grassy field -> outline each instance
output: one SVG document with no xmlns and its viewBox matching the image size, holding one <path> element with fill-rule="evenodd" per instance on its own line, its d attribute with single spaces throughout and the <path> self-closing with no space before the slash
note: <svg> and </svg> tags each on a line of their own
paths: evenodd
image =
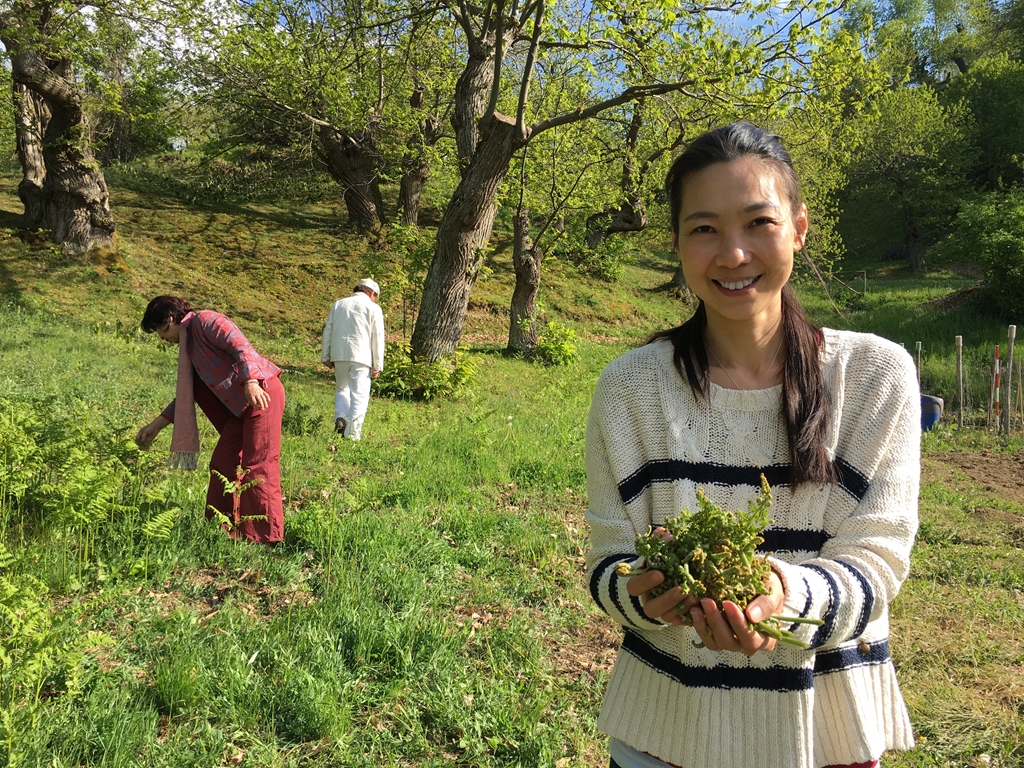
<svg viewBox="0 0 1024 768">
<path fill-rule="evenodd" d="M 332 384 L 316 353 L 323 312 L 367 270 L 382 282 L 391 337 L 401 339 L 401 318 L 413 309 L 387 294 L 388 278 L 401 272 L 401 248 L 361 239 L 345 229 L 336 198 L 290 208 L 249 201 L 196 205 L 142 175 L 122 171 L 112 191 L 125 265 L 76 265 L 19 231 L 11 178 L 0 193 L 0 428 L 0 661 L 0 766 L 604 766 L 605 742 L 593 725 L 620 634 L 592 605 L 582 579 L 586 544 L 583 439 L 590 393 L 603 364 L 657 329 L 677 323 L 686 311 L 663 290 L 674 265 L 662 242 L 626 266 L 623 279 L 613 284 L 580 277 L 568 263 L 546 261 L 542 299 L 548 316 L 580 334 L 578 361 L 548 369 L 503 356 L 512 265 L 500 237 L 474 295 L 466 337 L 478 373 L 469 393 L 453 401 L 415 402 L 374 399 L 360 444 L 340 442 L 331 430 Z M 1020 435 L 1008 439 L 947 423 L 924 438 L 921 520 L 911 577 L 893 607 L 893 654 L 919 739 L 913 752 L 885 757 L 884 766 L 1024 766 L 1024 473 Z M 166 432 L 149 453 L 138 452 L 129 438 L 173 396 L 172 350 L 134 331 L 147 298 L 166 290 L 232 315 L 261 351 L 282 365 L 288 397 L 283 452 L 287 539 L 274 549 L 232 542 L 202 517 L 205 477 L 163 470 Z M 947 306 L 942 300 L 973 280 L 944 267 L 916 279 L 892 265 L 851 262 L 843 268 L 870 270 L 866 295 L 831 283 L 839 317 L 820 291 L 804 290 L 812 315 L 828 325 L 873 330 L 908 345 L 922 340 L 922 380 L 929 391 L 949 395 L 953 335 L 963 334 L 969 359 L 983 365 L 988 346 L 1005 340 L 1005 321 L 987 317 L 977 300 Z M 987 383 L 971 388 L 971 422 L 981 423 Z M 201 420 L 204 450 L 213 444 L 213 430 Z"/>
</svg>

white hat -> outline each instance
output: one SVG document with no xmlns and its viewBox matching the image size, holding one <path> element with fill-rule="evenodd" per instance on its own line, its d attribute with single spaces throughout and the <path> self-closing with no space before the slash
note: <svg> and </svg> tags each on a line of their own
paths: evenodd
<svg viewBox="0 0 1024 768">
<path fill-rule="evenodd" d="M 373 279 L 369 278 L 365 278 L 360 280 L 357 284 L 356 288 L 361 288 L 363 287 L 368 288 L 374 293 L 379 295 L 380 291 L 379 286 Z"/>
</svg>

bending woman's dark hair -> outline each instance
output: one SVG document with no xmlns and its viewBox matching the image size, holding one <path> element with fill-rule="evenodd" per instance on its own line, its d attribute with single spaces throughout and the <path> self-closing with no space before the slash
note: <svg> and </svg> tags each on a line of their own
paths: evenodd
<svg viewBox="0 0 1024 768">
<path fill-rule="evenodd" d="M 807 319 L 799 302 L 788 284 L 782 288 L 782 325 L 786 353 L 783 372 L 783 405 L 792 462 L 794 484 L 806 483 L 825 484 L 837 481 L 836 470 L 828 456 L 825 441 L 830 405 L 824 384 L 821 360 L 822 331 Z M 737 122 L 708 132 L 696 138 L 674 162 L 666 177 L 666 190 L 669 196 L 672 232 L 677 235 L 684 188 L 687 178 L 714 164 L 752 156 L 760 158 L 778 173 L 795 216 L 801 204 L 799 183 L 789 155 L 777 137 L 747 123 Z M 707 321 L 706 309 L 702 300 L 693 316 L 679 327 L 656 334 L 649 340 L 670 339 L 674 346 L 673 360 L 678 371 L 687 381 L 696 398 L 708 399 L 710 392 L 709 364 L 705 336 Z"/>
<path fill-rule="evenodd" d="M 148 333 L 152 333 L 161 328 L 170 321 L 178 323 L 193 309 L 187 300 L 178 297 L 163 295 L 152 299 L 147 306 L 140 324 L 142 330 Z"/>
</svg>

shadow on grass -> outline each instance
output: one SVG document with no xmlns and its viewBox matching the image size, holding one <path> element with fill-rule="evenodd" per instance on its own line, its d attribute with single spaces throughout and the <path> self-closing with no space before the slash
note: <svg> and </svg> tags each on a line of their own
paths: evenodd
<svg viewBox="0 0 1024 768">
<path fill-rule="evenodd" d="M 293 210 L 271 212 L 254 206 L 263 204 L 268 206 L 281 207 L 278 201 L 241 201 L 228 199 L 206 200 L 192 193 L 184 186 L 158 174 L 150 173 L 120 173 L 113 171 L 108 173 L 111 181 L 116 182 L 116 191 L 129 191 L 144 197 L 146 210 L 174 210 L 181 209 L 209 214 L 207 226 L 186 234 L 196 236 L 205 233 L 213 223 L 213 215 L 225 215 L 272 222 L 280 226 L 297 230 L 327 230 L 338 235 L 348 235 L 357 232 L 343 217 L 325 214 L 303 213 Z M 126 207 L 126 202 L 121 202 L 120 207 Z"/>
</svg>

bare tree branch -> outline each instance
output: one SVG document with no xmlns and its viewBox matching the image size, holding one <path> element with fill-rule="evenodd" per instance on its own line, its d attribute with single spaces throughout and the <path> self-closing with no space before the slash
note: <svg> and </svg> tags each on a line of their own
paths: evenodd
<svg viewBox="0 0 1024 768">
<path fill-rule="evenodd" d="M 652 96 L 674 92 L 685 92 L 686 88 L 695 82 L 691 79 L 679 82 L 638 85 L 629 87 L 617 96 L 598 102 L 586 108 L 581 107 L 574 111 L 562 114 L 536 123 L 528 129 L 525 140 L 554 127 L 575 123 L 588 119 L 606 110 L 645 96 Z M 717 78 L 710 83 L 717 82 Z"/>
<path fill-rule="evenodd" d="M 493 117 L 496 109 L 501 82 L 501 72 L 504 59 L 504 46 L 505 20 L 503 10 L 503 0 L 497 0 L 495 35 L 493 62 L 494 72 L 488 104 L 480 121 L 482 125 L 487 125 Z"/>
<path fill-rule="evenodd" d="M 518 141 L 526 141 L 525 113 L 530 84 L 535 64 L 539 39 L 542 32 L 542 24 L 545 7 L 543 0 L 539 0 L 536 5 L 536 12 L 529 50 L 523 72 L 517 112 L 515 135 Z"/>
</svg>

